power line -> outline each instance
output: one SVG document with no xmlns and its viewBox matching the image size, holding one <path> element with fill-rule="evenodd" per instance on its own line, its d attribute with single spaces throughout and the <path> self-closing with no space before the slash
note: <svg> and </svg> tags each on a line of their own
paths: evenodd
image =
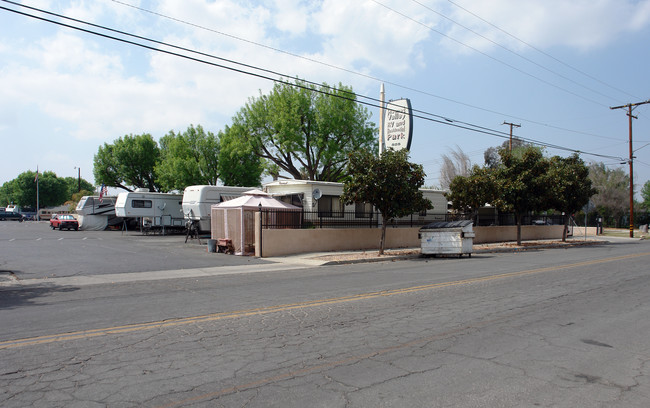
<svg viewBox="0 0 650 408">
<path fill-rule="evenodd" d="M 510 53 L 536 66 L 561 78 L 594 93 L 607 98 L 612 98 L 610 96 L 591 88 L 568 77 L 545 66 L 505 46 L 462 24 L 424 4 L 416 0 L 410 0 L 413 2 L 458 26 L 485 40 Z"/>
<path fill-rule="evenodd" d="M 355 75 L 390 85 L 413 92 L 477 110 L 501 116 L 511 117 L 518 120 L 548 128 L 566 132 L 606 139 L 619 140 L 614 138 L 552 125 L 537 121 L 492 110 L 431 93 L 417 88 L 413 88 L 384 79 L 360 72 L 352 70 L 332 64 L 277 48 L 253 41 L 227 33 L 154 11 L 118 0 L 110 0 L 114 3 L 176 22 L 224 36 L 273 51 L 338 70 Z"/>
<path fill-rule="evenodd" d="M 348 97 L 336 94 L 331 94 L 319 89 L 315 89 L 302 85 L 237 68 L 204 60 L 175 52 L 154 47 L 125 39 L 67 24 L 5 7 L 0 6 L 4 10 L 93 35 L 158 52 L 174 56 L 247 75 L 312 91 L 356 102 L 371 107 L 379 108 L 379 105 L 369 102 L 359 101 L 352 97 Z M 477 125 L 452 119 L 422 111 L 415 111 L 423 114 L 412 116 L 416 118 L 465 130 L 497 137 L 505 138 L 510 137 L 503 132 Z M 80 20 L 71 18 L 35 8 L 21 5 L 7 0 L 2 1 L 47 14 L 52 15 L 98 28 L 118 33 L 158 44 L 172 47 L 186 51 L 223 60 L 223 58 L 185 48 L 172 45 L 144 37 L 138 36 Z M 618 160 L 624 160 L 618 157 L 586 152 L 528 138 L 520 137 L 524 141 L 541 146 L 565 151 Z M 263 71 L 268 71 L 261 68 L 241 63 L 231 60 L 225 60 L 231 63 Z M 361 95 L 362 98 L 376 101 L 376 99 Z M 303 82 L 314 84 L 314 82 Z"/>
<path fill-rule="evenodd" d="M 446 0 L 451 4 L 471 15 L 482 21 L 490 26 L 532 49 L 553 60 L 568 68 L 609 88 L 637 99 L 639 98 L 625 91 L 615 87 L 567 63 L 540 49 L 529 43 L 502 29 L 494 24 L 451 0 Z"/>
<path fill-rule="evenodd" d="M 456 43 L 474 51 L 486 57 L 507 67 L 547 85 L 584 100 L 604 107 L 606 105 L 557 85 L 550 82 L 516 67 L 515 66 L 488 54 L 480 50 L 450 36 L 440 31 L 409 16 L 381 3 L 377 0 L 370 0 L 378 5 L 387 9 L 436 33 Z"/>
</svg>

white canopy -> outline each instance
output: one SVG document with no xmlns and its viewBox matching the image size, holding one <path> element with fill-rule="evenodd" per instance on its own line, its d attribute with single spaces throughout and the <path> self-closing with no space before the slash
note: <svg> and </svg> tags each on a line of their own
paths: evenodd
<svg viewBox="0 0 650 408">
<path fill-rule="evenodd" d="M 254 252 L 255 233 L 254 228 L 254 215 L 259 209 L 274 210 L 263 214 L 264 218 L 276 221 L 280 219 L 288 225 L 301 225 L 301 208 L 278 200 L 259 190 L 252 190 L 237 198 L 216 204 L 211 206 L 211 233 L 212 239 L 231 239 L 236 254 L 241 254 Z"/>
</svg>

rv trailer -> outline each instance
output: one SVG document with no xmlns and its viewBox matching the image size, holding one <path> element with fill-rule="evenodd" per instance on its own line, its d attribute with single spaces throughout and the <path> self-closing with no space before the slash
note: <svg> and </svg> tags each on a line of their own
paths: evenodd
<svg viewBox="0 0 650 408">
<path fill-rule="evenodd" d="M 152 229 L 161 229 L 164 233 L 167 229 L 174 230 L 180 230 L 185 228 L 185 222 L 182 212 L 182 194 L 164 193 L 150 192 L 145 189 L 138 189 L 133 192 L 126 192 L 118 194 L 115 205 L 115 213 L 118 217 L 131 218 L 137 218 L 141 227 L 145 230 Z"/>
<path fill-rule="evenodd" d="M 115 211 L 116 196 L 103 196 L 100 201 L 100 196 L 83 196 L 76 207 L 76 211 L 78 215 L 79 226 L 81 230 L 89 230 L 100 231 L 112 226 L 117 226 L 122 223 L 122 219 L 116 216 Z"/>
<path fill-rule="evenodd" d="M 224 186 L 202 185 L 195 185 L 187 187 L 184 191 L 182 203 L 182 208 L 185 219 L 189 221 L 198 221 L 199 232 L 209 232 L 211 229 L 211 206 L 223 202 L 240 197 L 245 191 L 250 191 L 254 187 L 238 187 Z"/>
</svg>

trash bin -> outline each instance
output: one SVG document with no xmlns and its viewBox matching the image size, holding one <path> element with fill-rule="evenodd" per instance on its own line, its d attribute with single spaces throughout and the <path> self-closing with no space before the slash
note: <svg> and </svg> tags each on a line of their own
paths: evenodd
<svg viewBox="0 0 650 408">
<path fill-rule="evenodd" d="M 419 237 L 421 241 L 421 251 L 422 255 L 456 255 L 460 258 L 463 254 L 467 254 L 471 257 L 473 245 L 473 239 L 475 235 L 473 231 L 473 222 L 470 220 L 443 222 L 434 222 L 419 229 Z"/>
<path fill-rule="evenodd" d="M 207 252 L 214 253 L 218 252 L 217 251 L 217 240 L 213 239 L 208 239 L 207 244 Z"/>
</svg>

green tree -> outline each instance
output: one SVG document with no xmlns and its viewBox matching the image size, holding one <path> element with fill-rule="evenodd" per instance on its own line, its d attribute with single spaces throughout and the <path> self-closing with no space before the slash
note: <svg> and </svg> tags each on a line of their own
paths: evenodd
<svg viewBox="0 0 650 408">
<path fill-rule="evenodd" d="M 140 135 L 127 135 L 116 140 L 111 144 L 106 143 L 98 148 L 98 152 L 95 156 L 93 173 L 97 183 L 119 188 L 129 191 L 139 187 L 147 188 L 151 191 L 162 191 L 155 180 L 154 169 L 159 160 L 160 152 L 158 145 L 149 133 Z"/>
<path fill-rule="evenodd" d="M 647 181 L 644 185 L 641 191 L 641 195 L 643 199 L 642 205 L 646 210 L 650 210 L 650 181 Z"/>
<path fill-rule="evenodd" d="M 629 176 L 621 168 L 610 169 L 603 163 L 591 163 L 589 166 L 589 176 L 593 185 L 598 191 L 592 200 L 598 212 L 607 220 L 615 219 L 615 227 L 619 227 L 621 217 L 629 211 Z"/>
<path fill-rule="evenodd" d="M 598 192 L 592 187 L 592 183 L 589 177 L 589 169 L 579 157 L 576 153 L 566 158 L 555 156 L 550 159 L 548 174 L 548 182 L 551 187 L 550 191 L 552 192 L 548 206 L 558 211 L 563 212 L 568 215 L 578 212 L 583 206 L 587 204 L 592 196 Z M 565 221 L 562 240 L 566 242 L 566 234 L 569 217 L 565 216 Z"/>
<path fill-rule="evenodd" d="M 3 184 L 0 190 L 0 199 L 4 206 L 13 203 L 21 207 L 26 207 L 37 208 L 37 193 L 36 172 L 31 171 L 27 171 L 22 173 L 16 178 Z M 38 174 L 39 208 L 61 205 L 70 198 L 67 182 L 62 178 L 58 178 L 54 172 L 46 171 Z"/>
<path fill-rule="evenodd" d="M 161 188 L 166 191 L 174 190 L 183 191 L 188 185 L 216 185 L 219 177 L 218 160 L 220 149 L 220 141 L 212 132 L 206 132 L 199 124 L 196 128 L 191 125 L 184 133 L 175 133 L 171 131 L 160 139 L 160 161 L 155 166 L 155 173 L 157 177 L 157 181 Z"/>
<path fill-rule="evenodd" d="M 82 178 L 80 179 L 77 177 L 66 177 L 62 180 L 64 180 L 67 186 L 68 190 L 68 200 L 75 194 L 79 192 L 79 186 L 81 186 L 81 191 L 92 192 L 94 191 L 94 185 Z"/>
<path fill-rule="evenodd" d="M 490 147 L 484 151 L 484 162 L 486 167 L 494 169 L 498 167 L 501 163 L 500 150 L 504 149 L 509 150 L 510 148 L 510 140 L 506 140 L 498 147 Z M 513 137 L 512 142 L 512 150 L 515 154 L 520 151 L 524 148 L 532 146 L 530 143 L 527 143 L 517 137 Z"/>
<path fill-rule="evenodd" d="M 222 181 L 225 185 L 232 186 L 254 187 L 261 185 L 261 176 L 264 170 L 263 160 L 254 152 L 253 147 L 245 136 L 243 128 L 237 124 L 231 127 L 226 126 L 225 130 L 219 134 L 219 139 L 221 143 L 221 148 L 218 161 L 219 171 Z"/>
<path fill-rule="evenodd" d="M 347 204 L 360 202 L 372 204 L 382 215 L 382 226 L 379 250 L 380 255 L 384 254 L 386 225 L 394 218 L 405 216 L 413 213 L 433 208 L 430 200 L 424 198 L 419 188 L 424 184 L 425 173 L 421 165 L 413 164 L 408 161 L 408 152 L 404 150 L 398 151 L 388 150 L 379 157 L 366 150 L 359 150 L 350 155 L 348 165 L 348 172 L 349 176 L 345 183 L 341 200 Z"/>
<path fill-rule="evenodd" d="M 540 149 L 535 147 L 525 147 L 517 153 L 504 149 L 499 150 L 501 165 L 494 170 L 494 178 L 497 193 L 493 204 L 502 211 L 509 211 L 514 213 L 517 225 L 517 244 L 521 246 L 521 228 L 523 216 L 529 212 L 544 210 L 549 201 L 550 189 L 548 178 L 549 161 L 545 159 Z"/>
<path fill-rule="evenodd" d="M 464 212 L 474 212 L 487 203 L 493 202 L 496 197 L 496 187 L 492 168 L 475 166 L 472 167 L 469 175 L 465 176 L 458 176 L 453 179 L 449 186 L 449 193 L 446 194 L 447 199 L 451 202 L 454 209 Z"/>
<path fill-rule="evenodd" d="M 338 88 L 330 88 L 325 84 L 318 87 L 296 79 L 296 86 L 285 83 L 277 83 L 270 94 L 252 98 L 237 114 L 233 119 L 233 126 L 240 126 L 257 155 L 270 163 L 275 165 L 295 179 L 303 179 L 327 181 L 342 181 L 345 177 L 346 164 L 349 154 L 360 149 L 377 151 L 376 130 L 373 123 L 369 122 L 370 112 L 356 102 L 356 97 L 351 88 L 339 84 Z"/>
</svg>

